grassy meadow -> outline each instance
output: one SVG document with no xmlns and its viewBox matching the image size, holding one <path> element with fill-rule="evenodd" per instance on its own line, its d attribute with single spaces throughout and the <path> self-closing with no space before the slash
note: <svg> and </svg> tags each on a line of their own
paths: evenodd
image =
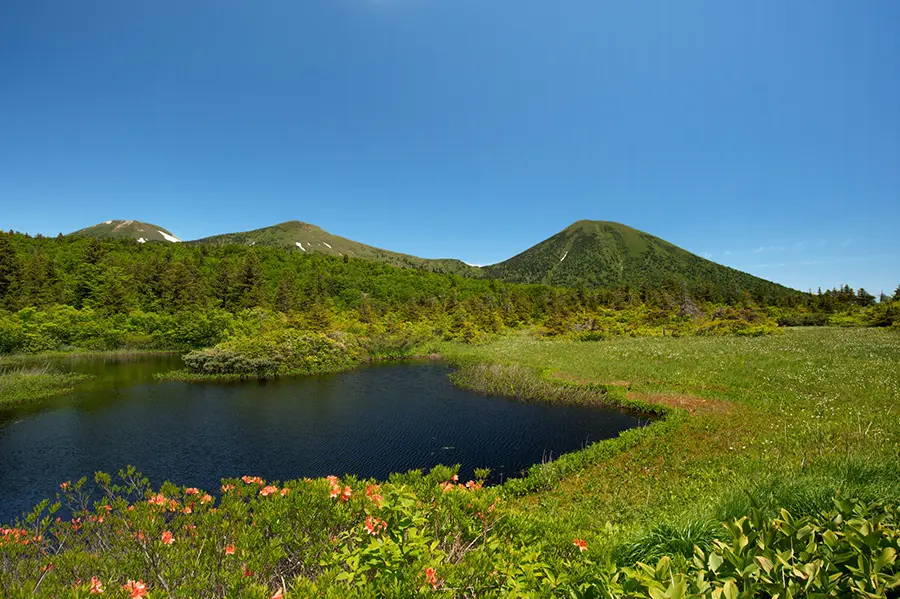
<svg viewBox="0 0 900 599">
<path fill-rule="evenodd" d="M 616 554 L 623 544 L 637 544 L 630 557 L 647 557 L 660 549 L 653 544 L 661 530 L 673 538 L 708 535 L 719 528 L 715 521 L 747 511 L 751 498 L 771 508 L 786 507 L 807 513 L 829 506 L 834 492 L 871 499 L 900 500 L 900 334 L 870 329 L 806 328 L 787 330 L 784 335 L 753 337 L 620 338 L 598 343 L 538 340 L 528 336 L 509 336 L 484 346 L 447 345 L 441 349 L 449 360 L 486 362 L 530 367 L 536 376 L 580 384 L 601 384 L 630 399 L 673 407 L 691 414 L 665 426 L 651 425 L 640 440 L 618 455 L 590 464 L 562 480 L 516 499 L 513 512 L 522 526 L 562 543 L 576 533 Z"/>
</svg>

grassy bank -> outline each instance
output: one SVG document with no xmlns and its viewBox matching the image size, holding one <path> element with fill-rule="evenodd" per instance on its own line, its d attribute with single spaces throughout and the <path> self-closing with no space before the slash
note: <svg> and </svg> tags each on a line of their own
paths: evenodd
<svg viewBox="0 0 900 599">
<path fill-rule="evenodd" d="M 610 459 L 606 455 L 558 483 L 549 484 L 514 502 L 515 517 L 522 528 L 562 541 L 577 531 L 613 554 L 631 543 L 630 557 L 653 553 L 661 531 L 668 537 L 702 538 L 715 520 L 746 511 L 752 498 L 768 507 L 787 506 L 806 514 L 827 506 L 835 491 L 871 499 L 900 500 L 900 336 L 888 331 L 857 329 L 798 329 L 779 336 L 755 338 L 659 338 L 619 339 L 601 343 L 573 343 L 535 340 L 524 336 L 508 337 L 486 346 L 447 345 L 441 349 L 447 359 L 514 365 L 540 371 L 544 378 L 618 388 L 629 399 L 672 407 L 688 415 L 647 436 Z"/>
<path fill-rule="evenodd" d="M 50 366 L 18 366 L 7 368 L 0 372 L 0 408 L 4 407 L 45 400 L 55 396 L 71 392 L 77 383 L 87 379 L 88 375 L 69 373 L 62 373 L 54 372 Z"/>
</svg>

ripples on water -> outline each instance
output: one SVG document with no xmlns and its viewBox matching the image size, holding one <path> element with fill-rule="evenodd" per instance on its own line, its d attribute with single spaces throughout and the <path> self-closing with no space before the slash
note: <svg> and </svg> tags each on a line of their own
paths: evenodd
<svg viewBox="0 0 900 599">
<path fill-rule="evenodd" d="M 639 418 L 613 410 L 525 403 L 499 398 L 487 398 L 455 388 L 447 378 L 449 367 L 437 363 L 376 365 L 338 374 L 235 384 L 152 383 L 152 373 L 177 366 L 172 357 L 163 357 L 141 362 L 75 364 L 74 370 L 93 372 L 99 380 L 78 393 L 40 406 L 0 413 L 0 522 L 8 522 L 44 498 L 54 495 L 61 481 L 87 476 L 98 470 L 114 473 L 131 463 L 157 486 L 163 481 L 215 490 L 221 478 L 250 474 L 280 480 L 350 473 L 363 477 L 385 478 L 392 472 L 460 463 L 460 477 L 470 477 L 475 468 L 490 467 L 495 481 L 518 474 L 532 464 L 617 434 L 640 423 Z"/>
</svg>

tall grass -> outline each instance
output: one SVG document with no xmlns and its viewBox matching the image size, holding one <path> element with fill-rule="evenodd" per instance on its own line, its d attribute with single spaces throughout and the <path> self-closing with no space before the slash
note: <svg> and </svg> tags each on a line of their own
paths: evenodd
<svg viewBox="0 0 900 599">
<path fill-rule="evenodd" d="M 63 373 L 56 371 L 50 364 L 30 365 L 0 366 L 0 407 L 9 406 L 43 400 L 55 396 L 71 392 L 77 383 L 90 378 L 87 374 Z"/>
</svg>

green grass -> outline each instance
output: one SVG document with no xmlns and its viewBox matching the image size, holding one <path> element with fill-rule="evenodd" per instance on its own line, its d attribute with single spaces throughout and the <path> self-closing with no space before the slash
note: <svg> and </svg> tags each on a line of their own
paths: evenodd
<svg viewBox="0 0 900 599">
<path fill-rule="evenodd" d="M 485 346 L 446 345 L 441 352 L 450 360 L 488 362 L 529 368 L 541 372 L 543 377 L 597 384 L 615 383 L 615 389 L 628 389 L 628 397 L 642 401 L 662 401 L 694 407 L 692 416 L 679 418 L 654 431 L 652 425 L 642 437 L 613 456 L 598 454 L 599 459 L 517 500 L 517 524 L 537 534 L 565 540 L 580 535 L 617 553 L 626 545 L 630 556 L 641 554 L 641 540 L 651 555 L 659 544 L 659 531 L 703 531 L 705 522 L 745 512 L 754 501 L 764 507 L 788 506 L 802 514 L 827 507 L 834 492 L 897 503 L 900 497 L 900 335 L 882 330 L 821 328 L 788 331 L 785 335 L 755 338 L 628 338 L 595 343 L 538 340 L 525 336 L 507 337 Z"/>
<path fill-rule="evenodd" d="M 74 389 L 75 384 L 88 378 L 88 375 L 68 373 L 67 374 L 55 372 L 48 366 L 35 366 L 27 367 L 21 366 L 0 371 L 0 408 L 15 405 L 39 401 L 70 392 Z"/>
</svg>

